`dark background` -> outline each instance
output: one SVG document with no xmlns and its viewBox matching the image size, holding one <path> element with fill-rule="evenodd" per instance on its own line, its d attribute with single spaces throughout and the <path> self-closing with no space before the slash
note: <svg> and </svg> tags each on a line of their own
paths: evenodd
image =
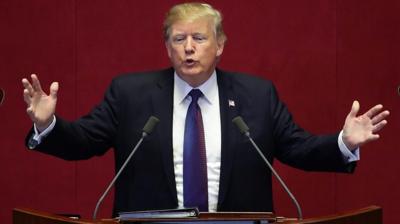
<svg viewBox="0 0 400 224">
<path fill-rule="evenodd" d="M 226 1 L 208 1 L 225 15 L 224 25 L 228 40 L 220 65 L 222 69 L 245 72 L 268 78 L 275 82 L 282 98 L 295 116 L 295 120 L 306 129 L 314 133 L 329 133 L 339 131 L 354 99 L 359 99 L 362 112 L 378 103 L 382 103 L 391 113 L 389 124 L 381 133 L 381 139 L 362 148 L 361 161 L 355 174 L 308 173 L 275 163 L 276 167 L 293 191 L 303 208 L 305 217 L 330 214 L 373 204 L 382 206 L 384 211 L 384 223 L 396 223 L 400 197 L 399 156 L 400 100 L 395 90 L 400 83 L 400 0 L 286 0 Z M 25 112 L 26 107 L 23 101 L 21 79 L 33 73 L 38 74 L 47 92 L 51 81 L 60 81 L 60 87 L 57 113 L 68 119 L 74 119 L 86 113 L 101 100 L 103 93 L 113 77 L 123 72 L 150 70 L 168 67 L 169 63 L 162 38 L 162 24 L 165 13 L 176 1 L 90 0 L 0 0 L 0 87 L 6 90 L 6 100 L 0 108 L 0 193 L 0 219 L 2 223 L 11 223 L 12 207 L 27 207 L 57 213 L 78 213 L 90 218 L 97 200 L 114 174 L 113 155 L 111 150 L 103 157 L 77 162 L 67 162 L 25 149 L 23 142 L 31 123 Z M 296 210 L 280 187 L 274 182 L 274 192 L 277 215 L 296 216 Z M 101 207 L 99 217 L 111 216 L 112 193 Z"/>
</svg>

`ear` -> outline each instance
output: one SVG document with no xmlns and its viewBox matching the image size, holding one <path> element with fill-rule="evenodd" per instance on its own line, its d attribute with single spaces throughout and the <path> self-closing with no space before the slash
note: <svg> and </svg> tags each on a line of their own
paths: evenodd
<svg viewBox="0 0 400 224">
<path fill-rule="evenodd" d="M 218 57 L 222 55 L 225 43 L 225 39 L 224 41 L 223 38 L 219 38 L 219 40 L 217 40 L 217 52 L 216 56 Z"/>
<path fill-rule="evenodd" d="M 169 40 L 165 40 L 165 46 L 167 50 L 168 56 L 171 60 L 171 46 Z"/>
</svg>

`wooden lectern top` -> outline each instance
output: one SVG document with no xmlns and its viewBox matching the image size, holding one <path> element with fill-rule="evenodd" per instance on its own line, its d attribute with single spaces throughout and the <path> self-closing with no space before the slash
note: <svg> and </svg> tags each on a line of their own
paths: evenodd
<svg viewBox="0 0 400 224">
<path fill-rule="evenodd" d="M 57 215 L 51 213 L 28 209 L 17 208 L 13 210 L 13 224 L 106 224 L 129 223 L 144 223 L 155 222 L 160 223 L 164 222 L 185 223 L 189 222 L 193 223 L 200 222 L 218 223 L 224 221 L 223 223 L 229 223 L 230 220 L 233 223 L 238 223 L 241 221 L 246 221 L 246 223 L 267 223 L 294 224 L 382 224 L 382 209 L 377 206 L 370 206 L 365 208 L 339 213 L 338 214 L 300 220 L 293 218 L 277 217 L 271 213 L 247 212 L 243 213 L 239 212 L 200 213 L 199 217 L 195 218 L 167 219 L 135 219 L 127 221 L 121 221 L 117 219 L 101 219 L 97 220 L 83 219 L 74 219 Z"/>
</svg>

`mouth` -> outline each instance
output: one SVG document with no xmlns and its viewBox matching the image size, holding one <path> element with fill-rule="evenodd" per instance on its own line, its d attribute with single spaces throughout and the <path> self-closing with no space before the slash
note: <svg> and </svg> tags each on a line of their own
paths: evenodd
<svg viewBox="0 0 400 224">
<path fill-rule="evenodd" d="M 190 58 L 189 59 L 185 59 L 184 62 L 185 65 L 190 67 L 195 65 L 197 62 L 194 60 Z"/>
</svg>

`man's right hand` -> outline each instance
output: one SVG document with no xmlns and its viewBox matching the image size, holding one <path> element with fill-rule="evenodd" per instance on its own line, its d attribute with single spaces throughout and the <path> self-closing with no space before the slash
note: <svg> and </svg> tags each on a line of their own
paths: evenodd
<svg viewBox="0 0 400 224">
<path fill-rule="evenodd" d="M 31 83 L 25 78 L 22 79 L 22 83 L 24 87 L 23 96 L 24 96 L 24 100 L 27 104 L 27 112 L 32 121 L 34 122 L 39 132 L 41 132 L 47 128 L 52 122 L 55 111 L 57 100 L 57 94 L 59 87 L 58 82 L 53 82 L 50 87 L 50 92 L 48 96 L 42 89 L 38 78 L 34 73 L 31 76 L 32 81 Z"/>
</svg>

